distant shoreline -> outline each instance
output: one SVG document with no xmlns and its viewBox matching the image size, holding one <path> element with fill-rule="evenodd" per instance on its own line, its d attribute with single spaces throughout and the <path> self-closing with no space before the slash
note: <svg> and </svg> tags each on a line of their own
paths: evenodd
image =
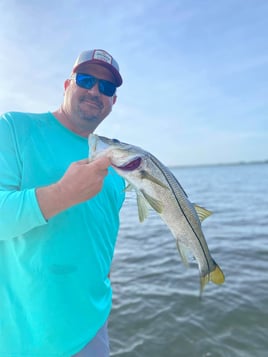
<svg viewBox="0 0 268 357">
<path fill-rule="evenodd" d="M 180 168 L 200 167 L 204 167 L 223 166 L 238 166 L 251 165 L 268 164 L 268 158 L 267 160 L 253 161 L 243 161 L 226 163 L 222 163 L 204 164 L 198 164 L 180 165 L 169 165 L 169 168 L 173 169 Z"/>
</svg>

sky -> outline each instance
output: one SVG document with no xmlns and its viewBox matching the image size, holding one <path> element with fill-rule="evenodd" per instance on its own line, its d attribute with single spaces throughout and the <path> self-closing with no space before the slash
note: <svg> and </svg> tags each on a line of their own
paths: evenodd
<svg viewBox="0 0 268 357">
<path fill-rule="evenodd" d="M 117 92 L 118 98 L 112 112 L 96 130 L 97 134 L 118 139 L 139 146 L 153 154 L 166 165 L 187 165 L 244 162 L 268 159 L 268 0 L 262 0 L 89 0 L 58 0 L 52 1 L 30 0 L 0 0 L 0 79 L 0 113 L 11 111 L 42 112 L 57 110 L 63 99 L 63 83 L 69 76 L 76 57 L 84 50 L 98 48 L 106 50 L 118 61 L 124 82 Z"/>
</svg>

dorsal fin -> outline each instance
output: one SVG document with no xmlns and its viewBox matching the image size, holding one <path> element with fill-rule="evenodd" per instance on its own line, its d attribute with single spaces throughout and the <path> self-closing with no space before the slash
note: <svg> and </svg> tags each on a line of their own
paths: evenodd
<svg viewBox="0 0 268 357">
<path fill-rule="evenodd" d="M 200 220 L 200 222 L 201 222 L 212 214 L 212 212 L 196 204 L 194 204 L 194 207 L 198 216 Z"/>
</svg>

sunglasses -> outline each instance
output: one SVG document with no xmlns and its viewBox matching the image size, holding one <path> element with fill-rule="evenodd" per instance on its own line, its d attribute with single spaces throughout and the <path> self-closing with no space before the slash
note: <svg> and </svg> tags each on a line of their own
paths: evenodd
<svg viewBox="0 0 268 357">
<path fill-rule="evenodd" d="M 111 82 L 101 79 L 99 79 L 89 74 L 79 73 L 73 74 L 73 78 L 75 78 L 76 84 L 80 87 L 86 89 L 92 89 L 95 84 L 98 83 L 98 86 L 99 92 L 107 96 L 111 97 L 115 94 L 116 90 L 116 85 Z"/>
</svg>

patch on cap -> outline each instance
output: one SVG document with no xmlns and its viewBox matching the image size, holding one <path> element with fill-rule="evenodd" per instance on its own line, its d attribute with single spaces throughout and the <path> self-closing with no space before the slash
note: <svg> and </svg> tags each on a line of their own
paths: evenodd
<svg viewBox="0 0 268 357">
<path fill-rule="evenodd" d="M 110 64 L 112 64 L 112 56 L 110 55 L 106 52 L 102 50 L 94 50 L 94 52 L 92 58 L 93 59 L 100 60 L 106 62 Z"/>
</svg>

